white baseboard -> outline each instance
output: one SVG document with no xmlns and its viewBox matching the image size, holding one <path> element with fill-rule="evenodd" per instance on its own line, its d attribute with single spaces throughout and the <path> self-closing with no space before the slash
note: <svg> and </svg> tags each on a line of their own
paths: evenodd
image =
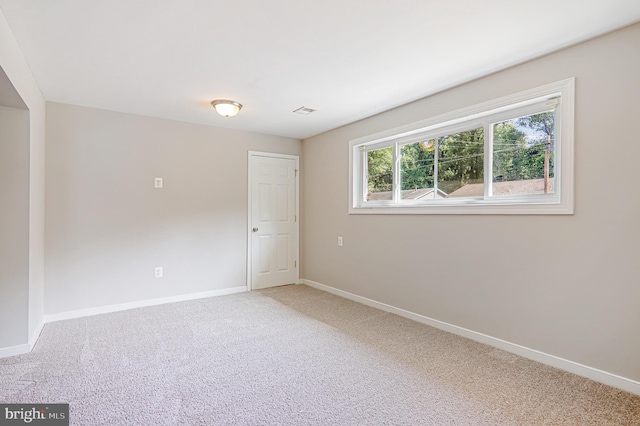
<svg viewBox="0 0 640 426">
<path fill-rule="evenodd" d="M 34 347 L 37 340 L 41 333 L 45 323 L 41 321 L 34 330 L 30 333 L 28 343 L 4 348 L 0 348 L 0 359 L 3 358 L 29 353 Z"/>
<path fill-rule="evenodd" d="M 434 319 L 354 294 L 306 279 L 301 279 L 299 283 L 328 292 L 347 299 L 410 319 L 463 337 L 489 345 L 556 368 L 635 394 L 640 396 L 640 382 L 623 377 L 561 358 L 477 332 Z"/>
<path fill-rule="evenodd" d="M 167 297 L 147 300 L 92 308 L 64 312 L 53 314 L 45 315 L 44 319 L 44 323 L 54 322 L 57 321 L 84 317 L 101 314 L 116 312 L 125 310 L 171 303 L 233 294 L 247 291 L 247 286 L 240 286 L 231 288 Z"/>
<path fill-rule="evenodd" d="M 23 345 L 11 346 L 13 347 L 0 348 L 0 358 L 4 358 L 24 354 L 30 352 L 31 348 L 30 344 L 21 344 Z"/>
</svg>

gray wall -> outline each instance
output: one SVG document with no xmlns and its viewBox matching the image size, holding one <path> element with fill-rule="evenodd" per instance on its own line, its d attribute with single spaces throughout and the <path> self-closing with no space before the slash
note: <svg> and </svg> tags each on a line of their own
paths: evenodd
<svg viewBox="0 0 640 426">
<path fill-rule="evenodd" d="M 247 150 L 300 154 L 302 145 L 299 140 L 112 112 L 47 102 L 46 227 L 46 314 L 236 287 L 246 285 L 247 231 Z M 153 189 L 154 177 L 164 178 L 164 189 Z M 154 278 L 154 266 L 164 266 L 164 278 Z"/>
<path fill-rule="evenodd" d="M 640 380 L 640 224 L 640 198 L 638 194 L 640 142 L 636 126 L 640 115 L 640 28 L 639 24 L 460 86 L 370 118 L 303 141 L 304 234 L 305 242 L 301 277 L 458 326 L 635 380 Z M 348 141 L 353 139 L 569 77 L 576 77 L 575 146 L 576 157 L 575 216 L 348 215 Z M 344 235 L 344 247 L 337 247 L 336 236 Z"/>
<path fill-rule="evenodd" d="M 28 329 L 29 273 L 29 112 L 25 110 L 0 106 L 0 257 L 0 348 L 16 346 L 27 343 Z"/>
</svg>

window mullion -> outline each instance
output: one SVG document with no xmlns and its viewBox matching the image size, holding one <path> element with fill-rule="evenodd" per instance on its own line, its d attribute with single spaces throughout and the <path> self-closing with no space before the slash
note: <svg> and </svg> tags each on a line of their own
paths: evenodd
<svg viewBox="0 0 640 426">
<path fill-rule="evenodd" d="M 438 155 L 440 140 L 439 142 L 439 138 L 435 138 L 434 141 L 434 159 L 433 182 L 434 189 L 433 194 L 433 198 L 435 199 L 437 198 L 438 190 L 438 161 L 439 155 Z"/>
<path fill-rule="evenodd" d="M 362 146 L 360 150 L 361 171 L 360 176 L 359 195 L 359 199 L 358 203 L 361 205 L 367 200 L 368 186 L 368 160 L 366 147 Z"/>
<path fill-rule="evenodd" d="M 401 184 L 400 162 L 401 160 L 400 145 L 397 141 L 394 145 L 393 156 L 393 181 L 392 186 L 393 192 L 392 199 L 394 204 L 398 204 L 401 199 L 401 192 L 400 194 Z"/>
<path fill-rule="evenodd" d="M 484 198 L 487 199 L 493 195 L 493 125 L 489 122 L 484 123 L 484 133 L 485 137 L 484 146 Z"/>
</svg>

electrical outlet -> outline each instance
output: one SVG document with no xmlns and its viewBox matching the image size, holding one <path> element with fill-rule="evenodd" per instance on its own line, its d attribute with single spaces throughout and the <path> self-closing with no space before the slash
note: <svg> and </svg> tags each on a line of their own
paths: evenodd
<svg viewBox="0 0 640 426">
<path fill-rule="evenodd" d="M 343 238 L 342 236 L 338 236 L 337 241 L 338 246 L 342 247 L 343 245 Z"/>
<path fill-rule="evenodd" d="M 163 277 L 163 267 L 155 267 L 155 278 L 159 278 Z"/>
<path fill-rule="evenodd" d="M 157 178 L 154 178 L 154 188 L 161 189 L 163 188 L 163 178 L 159 177 L 155 177 Z"/>
</svg>

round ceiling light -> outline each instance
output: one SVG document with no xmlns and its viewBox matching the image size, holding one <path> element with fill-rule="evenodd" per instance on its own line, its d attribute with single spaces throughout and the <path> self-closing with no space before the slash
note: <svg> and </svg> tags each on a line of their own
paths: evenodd
<svg viewBox="0 0 640 426">
<path fill-rule="evenodd" d="M 218 114 L 225 117 L 232 117 L 238 114 L 243 105 L 235 101 L 222 99 L 220 100 L 215 100 L 210 103 L 215 109 Z"/>
</svg>

